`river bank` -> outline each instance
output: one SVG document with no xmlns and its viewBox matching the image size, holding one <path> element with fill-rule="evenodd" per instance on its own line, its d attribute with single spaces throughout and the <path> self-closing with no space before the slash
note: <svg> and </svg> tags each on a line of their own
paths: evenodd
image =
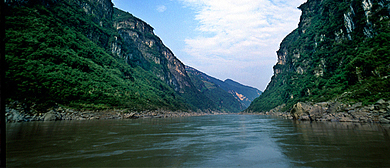
<svg viewBox="0 0 390 168">
<path fill-rule="evenodd" d="M 14 108 L 5 107 L 5 122 L 19 122 L 42 121 L 47 121 L 70 120 L 94 120 L 98 119 L 102 120 L 107 119 L 127 119 L 150 118 L 158 118 L 181 117 L 209 115 L 228 114 L 223 112 L 217 112 L 213 111 L 207 112 L 180 111 L 170 111 L 160 110 L 150 111 L 130 112 L 126 110 L 120 109 L 107 110 L 99 111 L 80 111 L 72 109 L 61 107 L 55 108 L 45 113 L 40 113 L 34 114 L 26 113 L 23 109 L 19 108 L 14 109 Z"/>
<path fill-rule="evenodd" d="M 320 121 L 343 122 L 349 122 L 372 123 L 390 123 L 390 101 L 386 101 L 380 98 L 376 103 L 371 105 L 363 106 L 361 102 L 353 104 L 346 104 L 339 102 L 330 102 L 332 101 L 316 103 L 304 102 L 299 102 L 293 106 L 293 108 L 289 111 L 281 112 L 283 105 L 266 112 L 246 112 L 240 114 L 249 114 L 268 115 L 277 116 L 289 119 L 313 121 Z"/>
<path fill-rule="evenodd" d="M 267 115 L 276 116 L 288 119 L 292 119 L 306 121 L 320 121 L 343 122 L 377 123 L 390 123 L 390 101 L 387 101 L 380 99 L 375 104 L 363 106 L 361 102 L 353 104 L 346 104 L 339 102 L 330 102 L 332 101 L 318 103 L 304 102 L 300 102 L 294 105 L 290 111 L 280 111 L 284 106 L 279 106 L 269 111 L 263 112 L 242 112 L 237 114 L 246 115 Z M 42 121 L 73 120 L 84 120 L 107 119 L 127 119 L 150 118 L 158 118 L 181 117 L 193 116 L 212 115 L 228 114 L 230 113 L 211 111 L 206 112 L 180 111 L 171 111 L 159 110 L 151 111 L 129 112 L 128 110 L 118 109 L 98 111 L 82 111 L 61 107 L 54 108 L 46 113 L 37 113 L 33 114 L 27 113 L 21 108 L 11 108 L 6 105 L 5 112 L 5 122 L 19 122 Z"/>
</svg>

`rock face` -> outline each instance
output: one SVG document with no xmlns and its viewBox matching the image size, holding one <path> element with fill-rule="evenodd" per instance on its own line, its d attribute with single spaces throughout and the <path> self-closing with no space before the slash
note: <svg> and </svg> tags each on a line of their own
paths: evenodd
<svg viewBox="0 0 390 168">
<path fill-rule="evenodd" d="M 44 117 L 44 121 L 55 121 L 57 119 L 55 113 L 53 112 L 49 112 L 45 113 Z"/>
<path fill-rule="evenodd" d="M 252 114 L 269 115 L 281 117 L 288 119 L 291 119 L 303 121 L 313 121 L 320 122 L 324 121 L 329 122 L 348 122 L 371 123 L 379 123 L 386 124 L 390 123 L 390 101 L 386 101 L 380 98 L 375 104 L 363 106 L 361 102 L 353 104 L 346 104 L 332 101 L 315 103 L 307 102 L 299 102 L 293 105 L 293 107 L 288 111 L 284 111 L 282 110 L 285 104 L 279 106 L 266 112 L 250 112 L 252 111 L 241 113 L 244 114 Z"/>
<path fill-rule="evenodd" d="M 113 26 L 121 36 L 115 38 L 116 40 L 111 43 L 113 53 L 129 61 L 136 62 L 137 64 L 145 69 L 149 69 L 157 76 L 175 89 L 175 91 L 182 93 L 189 87 L 194 87 L 191 82 L 185 70 L 185 67 L 183 63 L 175 57 L 171 50 L 164 45 L 160 39 L 154 34 L 153 29 L 150 25 L 126 12 L 124 12 L 118 9 L 115 9 Z M 121 52 L 127 50 L 138 50 L 139 52 L 128 54 Z M 117 45 L 118 38 L 123 39 L 124 43 L 120 46 Z"/>
<path fill-rule="evenodd" d="M 185 65 L 180 60 L 176 58 L 171 50 L 165 46 L 159 37 L 154 34 L 153 29 L 150 25 L 128 13 L 115 8 L 114 7 L 113 22 L 113 26 L 120 36 L 115 36 L 114 40 L 111 40 L 110 45 L 112 54 L 122 58 L 130 64 L 135 64 L 142 67 L 142 68 L 151 72 L 171 87 L 185 99 L 188 103 L 197 108 L 205 110 L 206 109 L 215 110 L 215 107 L 207 97 L 198 91 L 191 81 L 185 69 Z"/>
<path fill-rule="evenodd" d="M 323 102 L 314 104 L 298 102 L 298 103 L 294 105 L 290 112 L 293 119 L 301 120 L 320 121 L 326 121 L 349 122 L 369 122 L 390 123 L 390 101 L 386 101 L 381 99 L 373 105 L 366 106 L 362 106 L 362 102 L 351 105 L 344 104 L 337 102 Z"/>
<path fill-rule="evenodd" d="M 388 53 L 390 46 L 388 42 L 390 26 L 390 2 L 386 0 L 357 0 L 340 2 L 335 0 L 309 0 L 298 8 L 302 11 L 298 28 L 291 32 L 280 44 L 280 48 L 277 52 L 278 61 L 274 68 L 274 74 L 264 93 L 251 104 L 247 111 L 267 111 L 280 105 L 286 104 L 285 108 L 289 109 L 298 102 L 320 102 L 334 100 L 338 97 L 344 97 L 336 101 L 355 102 L 368 102 L 372 103 L 381 98 L 389 97 L 390 70 Z"/>
</svg>

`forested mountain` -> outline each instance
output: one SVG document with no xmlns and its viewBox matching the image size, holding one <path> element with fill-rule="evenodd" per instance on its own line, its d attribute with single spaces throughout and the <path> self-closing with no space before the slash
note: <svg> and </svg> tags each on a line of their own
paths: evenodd
<svg viewBox="0 0 390 168">
<path fill-rule="evenodd" d="M 215 103 L 217 107 L 223 110 L 232 111 L 241 111 L 248 107 L 253 100 L 259 96 L 262 92 L 255 88 L 243 85 L 230 79 L 223 81 L 210 76 L 192 67 L 186 66 L 186 70 L 191 79 L 195 86 L 199 91 L 203 93 Z"/>
<path fill-rule="evenodd" d="M 14 0 L 6 0 L 1 12 L 5 17 L 5 79 L 4 83 L 6 102 L 20 102 L 26 110 L 44 111 L 48 108 L 59 105 L 75 108 L 87 109 L 126 108 L 133 110 L 158 109 L 175 110 L 215 110 L 215 106 L 210 100 L 196 89 L 187 74 L 183 65 L 153 32 L 153 27 L 128 13 L 115 8 L 110 0 L 42 0 L 38 1 Z"/>
<path fill-rule="evenodd" d="M 363 102 L 363 105 L 372 103 L 382 98 L 386 99 L 390 98 L 390 5 L 388 0 L 309 0 L 298 8 L 302 11 L 298 28 L 293 31 L 283 40 L 277 53 L 278 61 L 274 68 L 274 74 L 264 93 L 251 104 L 247 111 L 266 111 L 283 104 L 285 110 L 291 108 L 296 102 L 317 102 L 333 100 L 349 103 Z"/>
<path fill-rule="evenodd" d="M 245 107 L 232 95 L 224 90 L 214 83 L 209 81 L 211 77 L 193 68 L 186 66 L 186 68 L 187 72 L 197 89 L 210 99 L 216 105 L 219 110 L 224 111 L 239 112 L 245 109 Z"/>
<path fill-rule="evenodd" d="M 248 107 L 255 98 L 259 97 L 262 93 L 261 91 L 255 88 L 249 86 L 243 85 L 237 82 L 230 79 L 226 79 L 225 81 L 216 80 L 212 81 L 214 82 L 221 87 L 221 88 L 230 93 L 237 99 L 246 107 Z"/>
</svg>

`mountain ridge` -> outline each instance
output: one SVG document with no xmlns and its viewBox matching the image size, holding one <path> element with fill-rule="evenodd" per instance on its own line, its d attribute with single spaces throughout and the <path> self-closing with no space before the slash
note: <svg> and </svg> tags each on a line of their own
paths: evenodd
<svg viewBox="0 0 390 168">
<path fill-rule="evenodd" d="M 199 74 L 197 75 L 205 81 L 203 82 L 208 82 L 212 83 L 216 85 L 223 90 L 228 93 L 232 96 L 244 106 L 245 108 L 249 106 L 251 102 L 252 101 L 259 96 L 262 92 L 256 88 L 244 85 L 231 79 L 226 79 L 223 81 L 218 79 L 214 77 L 212 77 L 192 67 L 188 66 L 186 66 L 187 73 L 192 74 L 192 76 L 196 76 L 195 72 Z M 198 90 L 200 89 L 198 84 Z"/>
</svg>

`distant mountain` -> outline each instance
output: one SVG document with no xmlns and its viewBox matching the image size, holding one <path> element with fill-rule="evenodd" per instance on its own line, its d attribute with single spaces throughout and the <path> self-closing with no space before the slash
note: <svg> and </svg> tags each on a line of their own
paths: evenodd
<svg viewBox="0 0 390 168">
<path fill-rule="evenodd" d="M 230 106 L 228 107 L 236 110 L 234 111 L 241 110 L 249 106 L 251 102 L 256 98 L 261 95 L 261 91 L 255 88 L 243 85 L 230 79 L 223 81 L 210 76 L 192 67 L 186 66 L 186 70 L 192 81 L 195 84 L 196 88 L 218 104 L 219 107 L 223 107 Z M 219 99 L 226 99 L 224 103 L 220 103 Z M 233 102 L 239 102 L 239 105 L 237 105 Z M 235 101 L 231 101 L 233 97 Z"/>
<path fill-rule="evenodd" d="M 226 91 L 230 93 L 242 103 L 247 107 L 248 107 L 255 98 L 259 97 L 262 93 L 261 91 L 255 88 L 248 86 L 243 85 L 237 82 L 230 79 L 226 79 L 220 86 L 222 88 Z"/>
</svg>

